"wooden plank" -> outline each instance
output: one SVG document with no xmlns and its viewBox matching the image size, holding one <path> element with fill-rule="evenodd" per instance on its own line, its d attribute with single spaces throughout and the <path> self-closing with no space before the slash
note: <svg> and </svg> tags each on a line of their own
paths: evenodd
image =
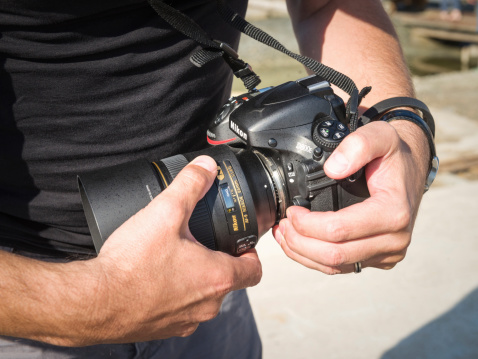
<svg viewBox="0 0 478 359">
<path fill-rule="evenodd" d="M 463 172 L 468 170 L 474 167 L 478 167 L 478 154 L 473 154 L 475 155 L 470 155 L 454 159 L 448 159 L 450 160 L 440 162 L 439 169 L 440 172 L 449 172 L 454 173 Z"/>
<path fill-rule="evenodd" d="M 459 42 L 478 43 L 478 33 L 473 34 L 455 31 L 436 29 L 417 27 L 415 27 L 412 31 L 413 36 L 418 36 L 436 39 L 452 41 Z"/>
<path fill-rule="evenodd" d="M 455 31 L 472 34 L 476 34 L 476 15 L 472 13 L 464 13 L 461 21 L 457 22 L 445 21 L 440 18 L 440 12 L 437 10 L 426 10 L 426 11 L 415 13 L 399 12 L 392 15 L 392 19 L 402 25 L 408 27 L 417 27 Z"/>
</svg>

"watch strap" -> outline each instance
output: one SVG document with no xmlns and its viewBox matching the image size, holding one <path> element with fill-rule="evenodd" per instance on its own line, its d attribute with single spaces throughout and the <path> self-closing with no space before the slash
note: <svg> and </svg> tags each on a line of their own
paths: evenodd
<svg viewBox="0 0 478 359">
<path fill-rule="evenodd" d="M 423 115 L 423 119 L 429 128 L 433 138 L 435 134 L 435 125 L 433 117 L 430 112 L 426 104 L 421 101 L 414 98 L 408 97 L 395 97 L 393 98 L 387 99 L 380 102 L 369 108 L 361 117 L 361 121 L 364 125 L 372 121 L 372 120 L 380 118 L 386 112 L 395 108 L 406 107 L 412 108 L 420 111 Z M 411 111 L 408 112 L 412 113 Z"/>
</svg>

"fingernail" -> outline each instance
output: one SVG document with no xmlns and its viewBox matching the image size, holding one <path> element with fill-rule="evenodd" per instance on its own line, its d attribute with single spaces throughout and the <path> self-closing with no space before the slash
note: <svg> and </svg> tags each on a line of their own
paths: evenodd
<svg viewBox="0 0 478 359">
<path fill-rule="evenodd" d="M 330 158 L 327 161 L 325 165 L 328 171 L 329 171 L 335 174 L 340 174 L 347 170 L 349 166 L 349 162 L 345 156 L 340 152 L 334 152 Z"/>
<path fill-rule="evenodd" d="M 292 218 L 292 212 L 289 207 L 288 209 L 287 207 L 286 213 L 286 217 L 290 219 Z"/>
<path fill-rule="evenodd" d="M 199 166 L 211 172 L 216 173 L 217 171 L 217 165 L 216 163 L 211 157 L 207 156 L 198 156 L 190 163 Z"/>
<path fill-rule="evenodd" d="M 281 232 L 282 235 L 285 231 L 285 226 L 284 221 L 280 221 L 278 230 Z"/>
<path fill-rule="evenodd" d="M 281 245 L 281 243 L 284 238 L 280 230 L 277 230 L 275 234 L 275 238 L 278 244 Z"/>
</svg>

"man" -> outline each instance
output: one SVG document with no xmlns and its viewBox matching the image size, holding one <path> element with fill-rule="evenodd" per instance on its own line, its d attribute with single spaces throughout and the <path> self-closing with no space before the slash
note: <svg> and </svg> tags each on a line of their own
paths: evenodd
<svg viewBox="0 0 478 359">
<path fill-rule="evenodd" d="M 244 288 L 259 283 L 262 268 L 254 250 L 237 258 L 208 250 L 195 242 L 186 225 L 193 208 L 213 182 L 217 166 L 208 156 L 196 159 L 180 173 L 171 186 L 112 235 L 95 259 L 70 260 L 93 253 L 76 186 L 76 175 L 138 158 L 157 159 L 203 147 L 207 123 L 226 99 L 232 82 L 227 65 L 214 63 L 199 69 L 190 65 L 188 57 L 198 46 L 163 22 L 143 0 L 65 2 L 58 0 L 0 3 L 2 39 L 0 150 L 3 170 L 0 179 L 0 244 L 6 250 L 0 252 L 0 334 L 0 352 L 5 356 L 83 357 L 256 358 L 261 356 L 260 342 Z M 287 255 L 302 264 L 329 274 L 351 272 L 358 261 L 364 267 L 391 268 L 404 257 L 422 193 L 430 155 L 424 134 L 412 123 L 398 120 L 392 123 L 370 123 L 345 139 L 325 166 L 331 178 L 345 178 L 366 164 L 371 200 L 335 213 L 310 213 L 302 208 L 289 208 L 288 216 L 275 230 L 275 236 Z M 287 2 L 302 52 L 350 76 L 360 88 L 371 84 L 373 91 L 363 103 L 365 107 L 392 96 L 414 96 L 411 83 L 393 30 L 378 1 L 291 1 Z M 214 1 L 180 1 L 174 6 L 193 18 L 212 36 L 237 47 L 238 35 L 216 15 Z M 229 3 L 239 13 L 246 11 L 243 1 Z"/>
</svg>

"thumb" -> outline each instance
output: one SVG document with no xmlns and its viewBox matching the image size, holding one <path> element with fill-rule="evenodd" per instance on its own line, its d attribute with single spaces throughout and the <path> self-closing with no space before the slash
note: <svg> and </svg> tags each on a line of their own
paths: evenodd
<svg viewBox="0 0 478 359">
<path fill-rule="evenodd" d="M 164 206 L 169 200 L 171 207 L 175 207 L 174 214 L 178 217 L 182 217 L 182 219 L 187 221 L 200 199 L 204 197 L 207 192 L 210 188 L 217 174 L 217 163 L 210 156 L 198 156 L 181 170 L 170 185 L 159 195 L 161 204 Z"/>
<path fill-rule="evenodd" d="M 324 166 L 325 173 L 331 178 L 338 179 L 345 178 L 355 173 L 376 158 L 383 157 L 391 153 L 398 147 L 399 143 L 398 135 L 394 128 L 388 123 L 381 121 L 377 121 L 366 125 L 347 136 L 327 160 Z"/>
<path fill-rule="evenodd" d="M 129 246 L 139 241 L 133 241 L 138 238 L 140 243 L 145 243 L 149 240 L 156 240 L 159 238 L 172 237 L 172 233 L 178 232 L 189 219 L 198 201 L 204 196 L 211 186 L 217 174 L 217 164 L 213 159 L 207 156 L 199 156 L 181 170 L 172 183 L 150 203 L 144 208 L 133 216 L 114 232 L 110 237 L 117 237 L 116 241 L 111 239 L 106 242 L 102 249 L 113 244 L 113 242 L 121 241 L 126 242 Z M 173 232 L 168 235 L 168 230 Z"/>
</svg>

